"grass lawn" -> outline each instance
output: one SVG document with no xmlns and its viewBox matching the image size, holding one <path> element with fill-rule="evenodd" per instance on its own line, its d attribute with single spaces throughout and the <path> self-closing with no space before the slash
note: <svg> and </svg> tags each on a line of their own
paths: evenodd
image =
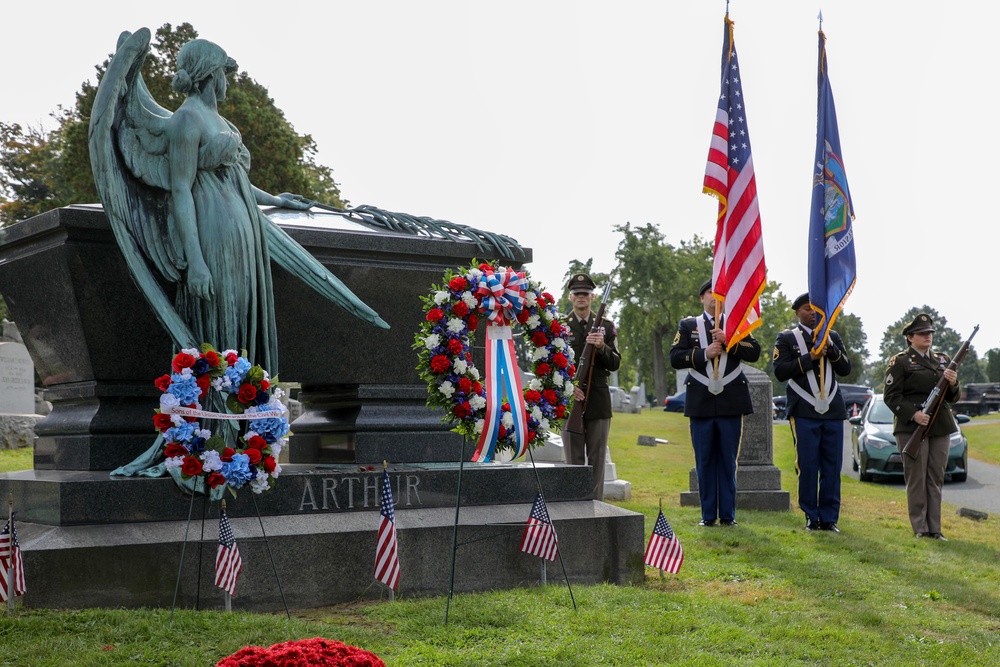
<svg viewBox="0 0 1000 667">
<path fill-rule="evenodd" d="M 699 509 L 678 506 L 693 460 L 685 417 L 653 409 L 640 415 L 616 415 L 612 427 L 612 454 L 620 476 L 633 484 L 633 499 L 621 505 L 646 515 L 647 537 L 660 500 L 686 551 L 681 573 L 662 579 L 650 569 L 642 586 L 574 586 L 578 609 L 574 611 L 564 586 L 459 595 L 453 600 L 449 626 L 443 626 L 445 598 L 410 599 L 404 593 L 396 603 L 361 603 L 295 613 L 290 621 L 279 615 L 180 611 L 169 624 L 169 611 L 86 610 L 80 611 L 20 610 L 0 618 L 0 665 L 208 665 L 243 646 L 316 636 L 342 640 L 378 653 L 389 665 L 581 666 L 603 665 L 962 665 L 1000 664 L 1000 543 L 996 516 L 980 523 L 957 518 L 952 507 L 944 507 L 942 527 L 950 542 L 914 539 L 909 529 L 903 488 L 843 479 L 842 534 L 806 533 L 800 510 L 778 513 L 739 511 L 739 528 L 698 528 Z M 983 417 L 966 426 L 973 457 L 1000 463 L 1000 432 Z M 774 458 L 795 504 L 796 481 L 788 426 L 775 426 Z M 0 451 L 0 471 L 13 469 L 31 459 Z M 642 448 L 636 444 L 638 434 L 667 438 L 670 444 Z"/>
</svg>

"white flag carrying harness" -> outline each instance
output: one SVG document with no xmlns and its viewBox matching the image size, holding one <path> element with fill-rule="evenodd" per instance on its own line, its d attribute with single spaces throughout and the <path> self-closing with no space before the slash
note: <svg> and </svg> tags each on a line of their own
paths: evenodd
<svg viewBox="0 0 1000 667">
<path fill-rule="evenodd" d="M 709 391 L 714 394 L 718 394 L 722 392 L 723 388 L 730 383 L 740 375 L 742 371 L 738 363 L 735 368 L 719 380 L 710 377 L 692 368 L 689 372 L 690 376 L 700 383 L 708 387 Z M 696 317 L 696 325 L 700 344 L 703 348 L 707 348 L 709 344 L 708 332 L 705 323 L 705 317 Z M 724 370 L 727 366 L 728 353 L 724 350 L 719 358 L 719 364 Z"/>
<path fill-rule="evenodd" d="M 806 390 L 795 382 L 789 381 L 788 386 L 813 407 L 818 414 L 825 414 L 829 409 L 831 400 L 837 393 L 839 386 L 834 379 L 834 374 L 828 360 L 824 356 L 819 359 L 820 364 L 826 364 L 825 380 L 824 384 L 825 396 L 820 396 L 819 387 L 815 374 L 810 372 L 806 375 L 811 391 Z M 804 337 L 800 328 L 796 327 L 792 331 L 800 350 L 808 350 Z"/>
</svg>

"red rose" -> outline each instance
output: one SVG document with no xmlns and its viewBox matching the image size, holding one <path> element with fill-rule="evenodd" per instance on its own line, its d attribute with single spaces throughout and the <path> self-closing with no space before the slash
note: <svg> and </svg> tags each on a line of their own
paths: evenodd
<svg viewBox="0 0 1000 667">
<path fill-rule="evenodd" d="M 165 393 L 168 389 L 171 383 L 171 379 L 170 375 L 164 375 L 155 380 L 154 384 L 160 391 Z"/>
<path fill-rule="evenodd" d="M 172 420 L 169 414 L 160 412 L 154 415 L 154 427 L 162 432 L 166 430 L 172 426 Z"/>
<path fill-rule="evenodd" d="M 209 366 L 214 368 L 218 366 L 220 362 L 220 359 L 218 353 L 214 351 L 209 351 L 204 353 L 203 357 L 209 365 Z"/>
<path fill-rule="evenodd" d="M 260 388 L 265 391 L 269 390 L 270 386 L 270 384 L 268 380 L 264 379 L 260 381 Z"/>
<path fill-rule="evenodd" d="M 474 393 L 477 395 L 483 395 L 483 386 L 479 381 L 475 381 L 472 388 Z"/>
<path fill-rule="evenodd" d="M 555 408 L 555 413 L 557 418 L 560 419 L 564 417 L 566 409 L 564 405 L 557 405 Z"/>
<path fill-rule="evenodd" d="M 211 379 L 209 375 L 206 374 L 196 378 L 196 383 L 200 390 L 200 396 L 206 396 L 209 388 Z"/>
<path fill-rule="evenodd" d="M 467 281 L 464 277 L 460 276 L 454 276 L 449 282 L 449 288 L 456 292 L 460 292 L 466 289 L 468 285 Z"/>
<path fill-rule="evenodd" d="M 262 467 L 268 474 L 272 474 L 276 468 L 276 462 L 273 456 L 265 456 L 262 462 Z"/>
<path fill-rule="evenodd" d="M 470 331 L 475 331 L 479 324 L 478 317 L 474 314 L 470 314 L 467 320 L 467 326 Z"/>
<path fill-rule="evenodd" d="M 464 301 L 458 301 L 452 308 L 452 312 L 459 317 L 464 317 L 470 313 L 469 308 Z"/>
<path fill-rule="evenodd" d="M 180 444 L 175 442 L 171 442 L 164 448 L 164 456 L 167 458 L 174 458 L 178 456 L 186 456 L 190 453 L 187 448 Z"/>
<path fill-rule="evenodd" d="M 190 477 L 197 476 L 201 474 L 204 469 L 200 460 L 192 456 L 187 456 L 184 460 L 181 468 L 183 475 Z"/>
<path fill-rule="evenodd" d="M 575 377 L 576 368 L 575 365 L 570 364 L 567 369 L 567 373 L 571 379 L 572 378 Z"/>
<path fill-rule="evenodd" d="M 569 359 L 562 353 L 560 352 L 553 355 L 552 361 L 558 368 L 563 369 L 567 368 L 569 364 Z"/>
<path fill-rule="evenodd" d="M 542 347 L 548 344 L 549 340 L 545 332 L 541 331 L 537 331 L 532 334 L 532 341 L 536 347 Z"/>
<path fill-rule="evenodd" d="M 225 477 L 221 473 L 217 472 L 213 472 L 208 475 L 206 482 L 213 489 L 225 483 Z"/>
<path fill-rule="evenodd" d="M 534 372 L 537 377 L 543 377 L 548 376 L 551 372 L 551 367 L 546 363 L 542 362 L 537 365 Z"/>
<path fill-rule="evenodd" d="M 181 352 L 174 357 L 172 364 L 173 369 L 176 373 L 180 373 L 182 369 L 192 367 L 195 362 L 195 358 L 191 355 L 187 353 Z"/>
<path fill-rule="evenodd" d="M 450 359 L 445 355 L 434 355 L 430 362 L 430 366 L 433 373 L 440 374 L 448 371 L 451 366 Z"/>
<path fill-rule="evenodd" d="M 541 393 L 535 390 L 527 390 L 524 395 L 525 400 L 529 402 L 536 403 L 540 401 L 541 397 Z"/>
<path fill-rule="evenodd" d="M 253 448 L 249 448 L 241 452 L 248 456 L 250 464 L 254 465 L 258 465 L 262 459 L 262 455 L 261 450 Z"/>
<path fill-rule="evenodd" d="M 443 311 L 439 308 L 432 308 L 426 315 L 426 321 L 436 322 L 441 320 L 444 316 Z"/>
<path fill-rule="evenodd" d="M 461 393 L 468 394 L 472 388 L 472 381 L 465 377 L 459 378 L 458 388 Z"/>
<path fill-rule="evenodd" d="M 250 383 L 245 383 L 239 388 L 238 399 L 242 404 L 248 405 L 254 402 L 258 390 Z"/>
<path fill-rule="evenodd" d="M 235 449 L 229 447 L 225 447 L 220 457 L 222 462 L 231 462 L 235 453 Z"/>
<path fill-rule="evenodd" d="M 493 271 L 493 267 L 490 264 L 486 263 L 481 263 L 478 268 L 482 271 L 485 272 L 489 271 Z"/>
<path fill-rule="evenodd" d="M 550 404 L 556 404 L 558 401 L 558 397 L 556 391 L 552 389 L 547 389 L 542 392 L 543 399 Z"/>
<path fill-rule="evenodd" d="M 228 366 L 233 366 L 238 360 L 238 356 L 235 352 L 231 352 L 226 355 L 226 361 Z"/>
<path fill-rule="evenodd" d="M 549 330 L 553 336 L 558 336 L 562 334 L 563 326 L 558 320 L 553 320 L 549 326 Z"/>
<path fill-rule="evenodd" d="M 452 354 L 457 355 L 461 354 L 463 350 L 463 345 L 461 341 L 457 339 L 449 339 L 447 346 L 448 349 Z"/>
<path fill-rule="evenodd" d="M 184 416 L 181 418 L 185 421 L 190 423 L 199 421 L 197 417 L 189 416 Z M 197 405 L 193 404 L 189 404 L 191 405 L 183 406 L 192 409 L 197 409 Z"/>
<path fill-rule="evenodd" d="M 258 435 L 254 435 L 247 441 L 248 447 L 260 450 L 266 449 L 268 445 L 264 438 Z"/>
</svg>

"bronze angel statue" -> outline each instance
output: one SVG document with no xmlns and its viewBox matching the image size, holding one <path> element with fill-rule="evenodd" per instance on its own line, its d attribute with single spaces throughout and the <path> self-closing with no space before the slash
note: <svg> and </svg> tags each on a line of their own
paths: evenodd
<svg viewBox="0 0 1000 667">
<path fill-rule="evenodd" d="M 196 348 L 205 341 L 220 349 L 247 349 L 248 357 L 274 374 L 278 373 L 277 342 L 270 263 L 271 259 L 350 313 L 383 329 L 389 326 L 309 253 L 262 213 L 258 204 L 306 210 L 314 203 L 292 194 L 271 195 L 253 186 L 249 181 L 250 156 L 236 127 L 219 114 L 217 105 L 227 93 L 227 74 L 236 71 L 236 63 L 219 45 L 197 38 L 180 48 L 173 88 L 188 96 L 174 114 L 158 105 L 147 90 L 140 71 L 150 48 L 150 31 L 144 28 L 133 34 L 124 32 L 96 95 L 89 131 L 89 147 L 96 185 L 105 211 L 134 278 L 179 348 Z M 176 284 L 176 295 L 172 303 L 161 285 L 161 279 Z"/>
</svg>

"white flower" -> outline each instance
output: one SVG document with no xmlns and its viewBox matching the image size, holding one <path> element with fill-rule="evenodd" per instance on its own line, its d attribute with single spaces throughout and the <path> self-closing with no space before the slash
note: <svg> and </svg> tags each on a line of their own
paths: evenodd
<svg viewBox="0 0 1000 667">
<path fill-rule="evenodd" d="M 218 452 L 214 450 L 207 450 L 201 454 L 201 458 L 203 462 L 203 469 L 207 472 L 211 472 L 221 470 L 222 464 L 221 458 Z"/>
<path fill-rule="evenodd" d="M 536 421 L 541 421 L 544 417 L 544 416 L 540 408 L 536 405 L 532 410 L 531 417 Z"/>
<path fill-rule="evenodd" d="M 279 399 L 285 396 L 285 392 L 279 387 L 273 387 L 272 392 L 272 399 Z"/>
<path fill-rule="evenodd" d="M 565 353 L 568 357 L 570 363 L 573 363 L 575 359 L 575 353 L 572 347 L 568 347 Z"/>
<path fill-rule="evenodd" d="M 540 323 L 540 319 L 538 315 L 531 315 L 524 324 L 530 331 L 538 327 Z"/>
<path fill-rule="evenodd" d="M 509 429 L 513 427 L 514 423 L 514 418 L 511 412 L 504 412 L 501 419 L 501 423 L 505 428 Z"/>
<path fill-rule="evenodd" d="M 544 347 L 535 348 L 532 354 L 532 361 L 537 361 L 547 359 L 549 356 L 549 351 Z"/>
<path fill-rule="evenodd" d="M 188 348 L 186 349 L 182 349 L 181 352 L 188 354 L 196 358 L 200 357 L 201 352 L 197 349 L 193 348 Z"/>
<path fill-rule="evenodd" d="M 477 419 L 474 425 L 474 433 L 477 435 L 482 433 L 485 423 L 484 419 Z"/>
<path fill-rule="evenodd" d="M 538 432 L 546 432 L 550 429 L 550 424 L 548 420 L 544 418 L 537 420 L 539 421 L 539 425 Z"/>
<path fill-rule="evenodd" d="M 223 352 L 222 352 L 220 356 L 224 359 L 230 355 L 230 354 L 234 354 L 238 356 L 239 356 L 239 352 L 236 350 L 232 349 L 228 349 Z"/>
<path fill-rule="evenodd" d="M 560 337 L 555 337 L 552 342 L 553 345 L 556 349 L 561 350 L 566 346 L 566 341 Z"/>
<path fill-rule="evenodd" d="M 285 440 L 284 438 L 281 438 L 276 441 L 270 444 L 270 448 L 272 453 L 272 456 L 277 460 L 283 448 Z"/>
<path fill-rule="evenodd" d="M 447 398 L 451 398 L 455 391 L 455 388 L 451 382 L 446 380 L 439 384 L 438 388 L 441 394 L 442 394 Z"/>
<path fill-rule="evenodd" d="M 177 456 L 179 457 L 165 458 L 165 469 L 169 470 L 183 466 L 184 456 Z"/>
<path fill-rule="evenodd" d="M 453 364 L 453 368 L 455 372 L 459 375 L 465 374 L 468 368 L 468 362 L 464 359 L 456 358 Z"/>
<path fill-rule="evenodd" d="M 162 412 L 169 412 L 169 408 L 176 407 L 180 405 L 178 398 L 172 394 L 165 393 L 160 396 L 159 400 Z"/>
<path fill-rule="evenodd" d="M 478 282 L 484 274 L 480 269 L 476 268 L 471 268 L 467 278 L 472 282 Z"/>
<path fill-rule="evenodd" d="M 447 324 L 447 328 L 449 332 L 456 333 L 460 333 L 465 328 L 465 324 L 461 318 L 449 318 Z"/>
<path fill-rule="evenodd" d="M 536 378 L 533 378 L 529 383 L 528 388 L 532 390 L 538 391 L 542 391 L 543 386 L 542 382 Z"/>
<path fill-rule="evenodd" d="M 572 397 L 574 393 L 574 386 L 571 382 L 566 382 L 564 388 L 564 396 L 568 397 Z"/>
<path fill-rule="evenodd" d="M 444 290 L 435 292 L 433 299 L 436 305 L 441 305 L 446 302 L 450 299 L 450 295 L 448 291 L 442 291 Z"/>
<path fill-rule="evenodd" d="M 200 429 L 194 431 L 194 435 L 197 439 L 197 437 L 204 438 L 206 441 L 212 437 L 212 433 L 210 429 Z"/>
<path fill-rule="evenodd" d="M 558 373 L 554 373 L 551 379 L 552 383 L 557 387 L 563 386 L 564 379 L 562 375 Z"/>
<path fill-rule="evenodd" d="M 171 423 L 175 426 L 181 426 L 185 421 L 184 417 L 178 414 L 171 414 Z"/>
<path fill-rule="evenodd" d="M 480 380 L 480 373 L 476 367 L 471 367 L 467 369 L 469 374 L 473 380 Z"/>
<path fill-rule="evenodd" d="M 424 340 L 425 347 L 430 350 L 431 350 L 440 345 L 441 338 L 439 334 L 429 334 Z"/>
<path fill-rule="evenodd" d="M 271 488 L 268 479 L 268 475 L 264 470 L 259 470 L 254 480 L 251 480 L 250 484 L 252 492 L 259 494 Z"/>
<path fill-rule="evenodd" d="M 493 461 L 495 463 L 503 463 L 510 462 L 513 458 L 514 452 L 508 448 L 503 449 L 495 451 Z"/>
<path fill-rule="evenodd" d="M 478 410 L 485 408 L 486 404 L 486 400 L 483 396 L 479 395 L 474 395 L 470 397 L 468 402 L 473 409 Z"/>
<path fill-rule="evenodd" d="M 470 308 L 474 308 L 478 305 L 476 298 L 472 293 L 472 292 L 467 290 L 462 293 L 461 298 L 464 303 Z"/>
<path fill-rule="evenodd" d="M 277 462 L 277 458 L 275 458 L 276 463 L 275 464 L 275 469 L 271 474 L 272 477 L 277 478 L 280 474 L 282 472 L 282 468 L 280 464 L 278 463 Z"/>
<path fill-rule="evenodd" d="M 535 291 L 529 289 L 525 294 L 525 300 L 528 305 L 531 306 L 535 305 L 537 302 L 537 296 Z"/>
</svg>

